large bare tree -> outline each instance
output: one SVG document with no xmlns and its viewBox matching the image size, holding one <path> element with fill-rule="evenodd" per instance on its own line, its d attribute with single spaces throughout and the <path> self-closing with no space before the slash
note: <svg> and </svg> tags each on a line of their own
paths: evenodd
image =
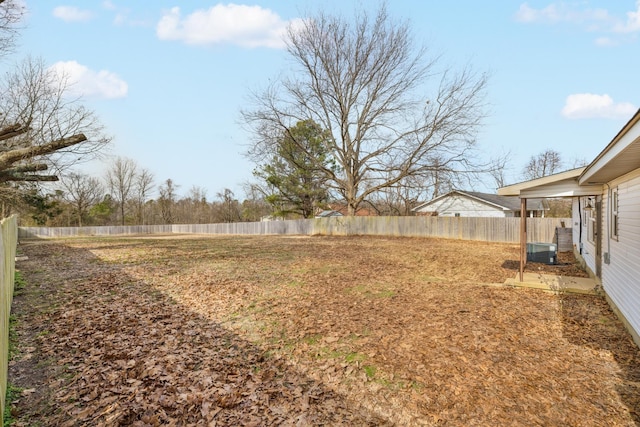
<svg viewBox="0 0 640 427">
<path fill-rule="evenodd" d="M 396 22 L 382 5 L 375 15 L 365 12 L 358 13 L 355 18 L 331 15 L 321 12 L 288 29 L 287 50 L 297 73 L 277 80 L 265 90 L 253 94 L 254 107 L 241 113 L 256 137 L 248 154 L 258 161 L 275 152 L 275 146 L 283 134 L 301 120 L 312 120 L 331 133 L 329 145 L 338 168 L 325 168 L 324 172 L 332 188 L 346 200 L 351 215 L 369 195 L 385 188 L 392 187 L 411 176 L 431 175 L 440 170 L 450 173 L 465 173 L 475 169 L 473 149 L 477 130 L 485 115 L 484 98 L 487 76 L 467 68 L 456 71 L 450 67 L 440 67 L 441 58 L 414 44 L 407 22 Z"/>
<path fill-rule="evenodd" d="M 15 44 L 15 40 L 17 36 L 19 27 L 18 26 L 25 12 L 24 3 L 22 0 L 0 0 L 0 57 L 5 56 L 13 51 Z"/>
<path fill-rule="evenodd" d="M 111 140 L 103 134 L 103 129 L 93 112 L 80 105 L 77 99 L 68 99 L 67 94 L 68 83 L 65 76 L 60 76 L 46 67 L 42 60 L 28 58 L 6 75 L 0 87 L 0 149 L 0 182 L 22 182 L 57 181 L 59 172 L 72 165 L 93 158 Z M 52 169 L 54 173 L 42 174 L 37 173 Z"/>
</svg>

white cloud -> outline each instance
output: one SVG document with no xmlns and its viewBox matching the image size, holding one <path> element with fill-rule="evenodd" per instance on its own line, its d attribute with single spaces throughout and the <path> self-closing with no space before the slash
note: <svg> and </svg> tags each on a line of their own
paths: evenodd
<svg viewBox="0 0 640 427">
<path fill-rule="evenodd" d="M 198 45 L 224 43 L 236 44 L 245 47 L 259 47 L 284 48 L 284 36 L 289 23 L 270 10 L 255 6 L 230 4 L 226 5 L 219 4 L 206 10 L 198 10 L 182 18 L 179 7 L 175 7 L 165 13 L 157 24 L 156 31 L 158 38 L 162 40 L 181 40 L 188 44 Z"/>
<path fill-rule="evenodd" d="M 53 13 L 54 16 L 66 22 L 85 22 L 90 20 L 93 16 L 92 12 L 87 10 L 82 10 L 78 8 L 70 6 L 59 6 L 54 8 Z"/>
<path fill-rule="evenodd" d="M 581 24 L 585 24 L 593 28 L 594 23 L 610 22 L 612 18 L 606 9 L 595 9 L 577 10 L 564 3 L 553 3 L 543 8 L 539 9 L 532 8 L 526 3 L 521 4 L 515 15 L 515 20 L 519 22 L 530 23 L 551 23 L 568 22 Z"/>
<path fill-rule="evenodd" d="M 609 47 L 616 46 L 620 44 L 620 42 L 609 37 L 599 37 L 595 39 L 595 43 L 597 46 L 604 47 Z"/>
<path fill-rule="evenodd" d="M 607 94 L 602 95 L 586 93 L 569 95 L 566 99 L 564 108 L 562 110 L 562 115 L 567 118 L 572 119 L 591 119 L 595 118 L 618 119 L 630 118 L 638 109 L 632 103 L 622 102 L 617 103 Z"/>
<path fill-rule="evenodd" d="M 112 99 L 125 97 L 128 92 L 128 86 L 126 82 L 113 73 L 106 70 L 95 71 L 75 61 L 60 61 L 53 65 L 50 69 L 56 72 L 59 77 L 67 79 L 69 93 L 73 95 L 91 97 Z"/>
<path fill-rule="evenodd" d="M 539 9 L 531 7 L 528 3 L 522 3 L 514 16 L 515 21 L 526 23 L 534 23 L 557 24 L 566 23 L 578 26 L 586 31 L 613 34 L 630 34 L 640 32 L 640 0 L 636 0 L 635 9 L 626 13 L 626 19 L 620 16 L 611 15 L 607 9 L 578 9 L 575 3 L 556 2 Z M 595 45 L 600 46 L 613 46 L 633 41 L 636 39 L 630 36 L 624 37 L 617 36 L 616 38 L 600 36 L 595 39 Z"/>
<path fill-rule="evenodd" d="M 109 0 L 106 0 L 102 2 L 102 4 L 103 8 L 107 10 L 116 10 L 116 7 L 114 3 Z"/>
<path fill-rule="evenodd" d="M 636 10 L 632 11 L 626 13 L 627 19 L 625 23 L 620 23 L 614 26 L 613 31 L 619 33 L 629 33 L 636 32 L 640 31 L 640 0 L 636 0 Z"/>
</svg>

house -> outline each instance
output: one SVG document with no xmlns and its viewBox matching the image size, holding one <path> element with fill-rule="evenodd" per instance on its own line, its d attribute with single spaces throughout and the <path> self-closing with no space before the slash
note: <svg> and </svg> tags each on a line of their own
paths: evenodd
<svg viewBox="0 0 640 427">
<path fill-rule="evenodd" d="M 640 116 L 639 109 L 604 149 L 588 166 L 554 175 L 501 188 L 497 194 L 509 196 L 518 196 L 527 203 L 530 197 L 570 197 L 572 201 L 573 244 L 576 255 L 586 266 L 590 273 L 600 280 L 608 301 L 630 331 L 635 342 L 640 346 Z"/>
<path fill-rule="evenodd" d="M 412 209 L 417 215 L 432 216 L 479 217 L 509 217 L 520 216 L 520 209 L 521 207 L 519 197 L 515 196 L 506 196 L 484 193 L 455 190 L 435 198 Z M 536 217 L 544 217 L 544 213 L 548 208 L 542 199 L 537 199 L 531 201 L 528 205 L 527 216 Z"/>
<path fill-rule="evenodd" d="M 344 215 L 343 214 L 337 211 L 333 210 L 323 210 L 321 211 L 315 215 L 315 218 L 320 218 L 337 217 L 341 217 Z"/>
<path fill-rule="evenodd" d="M 328 205 L 328 210 L 330 210 L 340 214 L 340 216 L 348 216 L 348 205 L 344 203 L 332 203 Z M 378 216 L 378 213 L 373 209 L 364 205 L 365 204 L 360 204 L 354 215 L 357 216 Z M 332 216 L 337 216 L 336 214 Z"/>
</svg>

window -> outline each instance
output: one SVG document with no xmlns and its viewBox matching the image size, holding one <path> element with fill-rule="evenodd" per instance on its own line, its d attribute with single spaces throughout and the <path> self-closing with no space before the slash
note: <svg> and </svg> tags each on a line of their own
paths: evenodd
<svg viewBox="0 0 640 427">
<path fill-rule="evenodd" d="M 455 217 L 460 217 L 461 216 L 460 213 L 455 213 Z"/>
<path fill-rule="evenodd" d="M 618 204 L 618 188 L 613 188 L 611 195 L 611 214 L 612 212 L 611 219 L 610 230 L 612 238 L 617 240 L 619 235 L 619 227 Z"/>
</svg>

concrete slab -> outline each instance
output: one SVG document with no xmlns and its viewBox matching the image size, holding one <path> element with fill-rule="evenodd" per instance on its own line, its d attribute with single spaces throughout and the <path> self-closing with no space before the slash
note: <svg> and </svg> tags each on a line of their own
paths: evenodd
<svg viewBox="0 0 640 427">
<path fill-rule="evenodd" d="M 505 280 L 505 285 L 511 286 L 532 288 L 561 293 L 562 292 L 597 295 L 600 294 L 601 285 L 597 280 L 590 278 L 563 276 L 535 273 L 524 273 L 522 283 L 519 279 L 519 274 L 514 278 Z"/>
</svg>

